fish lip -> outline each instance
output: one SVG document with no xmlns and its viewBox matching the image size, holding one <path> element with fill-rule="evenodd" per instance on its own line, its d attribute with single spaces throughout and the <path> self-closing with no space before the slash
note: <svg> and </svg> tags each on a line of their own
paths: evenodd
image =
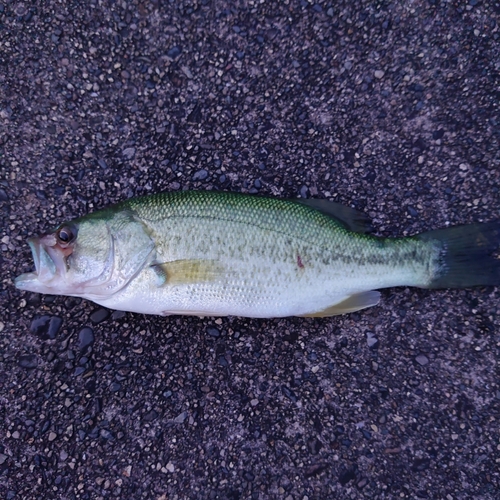
<svg viewBox="0 0 500 500">
<path fill-rule="evenodd" d="M 25 273 L 30 274 L 38 275 L 40 268 L 40 237 L 29 237 L 27 242 L 31 250 L 34 263 L 35 267 L 35 273 Z"/>
</svg>

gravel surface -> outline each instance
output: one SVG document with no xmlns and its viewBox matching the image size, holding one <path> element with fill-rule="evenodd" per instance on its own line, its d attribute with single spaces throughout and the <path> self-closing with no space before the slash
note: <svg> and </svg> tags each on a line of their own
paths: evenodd
<svg viewBox="0 0 500 500">
<path fill-rule="evenodd" d="M 500 11 L 496 2 L 469 0 L 360 1 L 356 2 L 161 0 L 60 2 L 0 1 L 0 268 L 0 496 L 6 499 L 310 499 L 495 499 L 500 488 L 499 288 L 449 291 L 427 291 L 403 288 L 383 291 L 381 305 L 363 312 L 327 319 L 252 320 L 237 318 L 156 317 L 108 311 L 80 299 L 19 293 L 11 280 L 32 265 L 26 238 L 58 223 L 131 196 L 166 190 L 193 189 L 231 190 L 279 196 L 328 198 L 368 212 L 379 235 L 406 235 L 451 224 L 490 220 L 500 216 L 499 108 Z"/>
</svg>

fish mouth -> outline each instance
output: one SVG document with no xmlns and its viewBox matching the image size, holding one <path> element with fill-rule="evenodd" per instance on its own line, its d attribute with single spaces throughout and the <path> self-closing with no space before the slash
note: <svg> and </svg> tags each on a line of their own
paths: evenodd
<svg viewBox="0 0 500 500">
<path fill-rule="evenodd" d="M 57 277 L 64 277 L 67 271 L 66 254 L 63 250 L 58 247 L 56 239 L 52 233 L 38 237 L 33 237 L 28 239 L 28 243 L 30 247 L 35 267 L 35 271 L 23 274 L 14 279 L 15 286 L 19 289 L 43 293 L 47 293 L 47 288 L 50 288 L 51 283 Z"/>
</svg>

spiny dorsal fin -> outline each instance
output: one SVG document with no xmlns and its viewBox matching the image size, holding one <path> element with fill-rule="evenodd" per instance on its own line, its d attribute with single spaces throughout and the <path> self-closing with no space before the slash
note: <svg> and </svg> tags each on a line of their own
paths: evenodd
<svg viewBox="0 0 500 500">
<path fill-rule="evenodd" d="M 219 261 L 206 259 L 185 259 L 155 264 L 151 266 L 159 278 L 159 286 L 170 285 L 177 285 L 197 283 L 208 282 L 214 281 L 218 278 L 225 274 L 225 270 Z"/>
<path fill-rule="evenodd" d="M 368 291 L 352 295 L 348 297 L 339 303 L 333 305 L 321 311 L 319 311 L 309 314 L 299 315 L 302 317 L 325 317 L 349 313 L 370 307 L 376 305 L 379 301 L 380 297 L 380 293 L 376 291 Z"/>
<path fill-rule="evenodd" d="M 343 226 L 351 231 L 359 233 L 370 233 L 373 229 L 369 217 L 364 213 L 350 207 L 338 203 L 320 199 L 293 199 L 291 201 L 308 206 L 340 222 Z"/>
</svg>

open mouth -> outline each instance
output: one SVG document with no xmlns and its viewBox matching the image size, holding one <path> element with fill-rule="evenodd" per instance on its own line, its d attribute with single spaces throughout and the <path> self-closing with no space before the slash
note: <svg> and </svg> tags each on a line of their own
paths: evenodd
<svg viewBox="0 0 500 500">
<path fill-rule="evenodd" d="M 65 252 L 58 247 L 56 240 L 53 234 L 49 234 L 38 237 L 33 237 L 28 239 L 28 243 L 32 252 L 33 259 L 35 267 L 35 271 L 20 275 L 15 280 L 16 287 L 24 290 L 37 291 L 41 288 L 48 285 L 56 276 L 64 276 L 67 269 L 66 258 Z"/>
</svg>

